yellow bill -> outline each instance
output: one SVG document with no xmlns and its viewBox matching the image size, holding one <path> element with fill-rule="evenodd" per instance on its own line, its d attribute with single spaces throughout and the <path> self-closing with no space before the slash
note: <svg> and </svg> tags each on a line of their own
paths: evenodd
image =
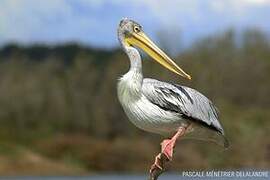
<svg viewBox="0 0 270 180">
<path fill-rule="evenodd" d="M 171 71 L 188 79 L 191 79 L 191 76 L 186 73 L 171 59 L 159 48 L 141 31 L 137 33 L 133 32 L 131 36 L 125 38 L 126 42 L 130 45 L 134 45 L 140 48 L 146 52 L 148 54 L 155 60 L 163 66 Z"/>
</svg>

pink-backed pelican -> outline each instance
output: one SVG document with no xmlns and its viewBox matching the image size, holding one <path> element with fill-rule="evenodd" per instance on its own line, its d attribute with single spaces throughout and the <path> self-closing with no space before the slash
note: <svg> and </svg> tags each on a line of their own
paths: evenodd
<svg viewBox="0 0 270 180">
<path fill-rule="evenodd" d="M 136 22 L 126 18 L 120 21 L 118 29 L 118 38 L 124 51 L 128 55 L 130 62 L 130 68 L 128 72 L 120 78 L 117 89 L 119 100 L 126 114 L 132 123 L 139 128 L 146 131 L 172 137 L 164 140 L 161 144 L 161 152 L 156 156 L 155 161 L 150 170 L 150 173 L 158 169 L 163 170 L 162 156 L 166 157 L 167 161 L 172 160 L 173 151 L 176 141 L 179 137 L 187 137 L 205 140 L 213 141 L 226 148 L 230 145 L 225 137 L 224 131 L 218 119 L 218 111 L 211 101 L 199 92 L 191 88 L 148 78 L 143 78 L 142 69 L 142 62 L 140 54 L 136 48 L 142 49 L 156 61 L 169 70 L 190 80 L 191 76 L 186 73 L 171 59 L 148 38 L 144 33 L 141 26 Z"/>
</svg>

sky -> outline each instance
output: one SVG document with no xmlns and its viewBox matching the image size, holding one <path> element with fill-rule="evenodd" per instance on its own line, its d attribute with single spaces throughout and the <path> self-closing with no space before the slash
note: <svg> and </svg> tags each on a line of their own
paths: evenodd
<svg viewBox="0 0 270 180">
<path fill-rule="evenodd" d="M 183 42 L 189 43 L 203 36 L 224 31 L 229 28 L 244 29 L 248 27 L 257 28 L 270 33 L 270 25 L 269 21 L 270 15 L 270 0 L 0 0 L 0 45 L 15 42 L 28 45 L 35 43 L 58 44 L 69 42 L 76 42 L 91 46 L 109 48 L 118 46 L 118 42 L 116 34 L 117 27 L 120 20 L 125 17 L 132 19 L 138 22 L 142 25 L 145 32 L 154 40 L 158 39 L 158 32 L 164 32 L 177 31 L 181 35 Z"/>
</svg>

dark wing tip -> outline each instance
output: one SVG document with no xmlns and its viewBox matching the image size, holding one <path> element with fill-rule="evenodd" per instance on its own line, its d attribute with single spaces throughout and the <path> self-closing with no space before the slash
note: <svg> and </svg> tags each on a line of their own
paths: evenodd
<svg viewBox="0 0 270 180">
<path fill-rule="evenodd" d="M 224 136 L 223 137 L 224 141 L 223 139 L 223 146 L 225 150 L 228 150 L 230 146 L 230 143 L 228 139 Z"/>
</svg>

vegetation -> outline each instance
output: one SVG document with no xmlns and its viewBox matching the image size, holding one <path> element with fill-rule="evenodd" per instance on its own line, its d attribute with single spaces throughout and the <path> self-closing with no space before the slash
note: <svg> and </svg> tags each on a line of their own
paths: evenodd
<svg viewBox="0 0 270 180">
<path fill-rule="evenodd" d="M 12 44 L 2 47 L 0 53 L 0 174 L 75 174 L 110 171 L 145 172 L 153 160 L 154 156 L 159 150 L 160 136 L 144 132 L 138 129 L 131 124 L 123 112 L 117 99 L 116 92 L 117 79 L 128 70 L 129 63 L 125 54 L 120 49 L 108 50 L 96 49 L 73 44 L 51 47 L 43 45 L 36 45 L 27 47 Z M 262 32 L 255 30 L 248 30 L 239 35 L 230 30 L 222 34 L 198 40 L 193 46 L 185 50 L 175 59 L 179 65 L 192 76 L 193 80 L 189 82 L 176 76 L 147 60 L 143 60 L 145 76 L 178 83 L 195 88 L 214 101 L 220 111 L 221 119 L 232 145 L 230 149 L 226 151 L 210 143 L 186 140 L 179 142 L 171 169 L 178 170 L 220 168 L 224 169 L 243 168 L 270 168 L 270 110 L 270 44 L 269 38 Z M 22 163 L 33 162 L 33 157 L 39 157 L 37 161 L 26 170 Z M 27 153 L 31 158 L 27 160 Z"/>
</svg>

